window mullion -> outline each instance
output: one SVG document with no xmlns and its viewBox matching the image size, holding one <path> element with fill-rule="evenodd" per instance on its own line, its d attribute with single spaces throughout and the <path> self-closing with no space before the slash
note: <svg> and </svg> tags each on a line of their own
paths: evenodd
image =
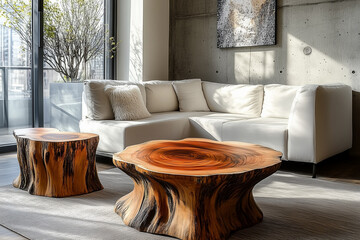
<svg viewBox="0 0 360 240">
<path fill-rule="evenodd" d="M 44 127 L 44 118 L 43 95 L 43 0 L 32 0 L 32 55 L 32 59 L 31 63 L 32 67 L 32 101 L 33 127 Z"/>
</svg>

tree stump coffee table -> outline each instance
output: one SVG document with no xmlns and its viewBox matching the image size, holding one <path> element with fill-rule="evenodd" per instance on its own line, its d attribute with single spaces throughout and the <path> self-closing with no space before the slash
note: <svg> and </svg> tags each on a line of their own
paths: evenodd
<svg viewBox="0 0 360 240">
<path fill-rule="evenodd" d="M 17 156 L 20 168 L 20 175 L 13 181 L 13 186 L 27 191 L 31 194 L 52 197 L 63 197 L 77 195 L 91 192 L 103 189 L 97 174 L 96 163 L 96 149 L 98 144 L 99 138 L 97 134 L 83 133 L 61 132 L 59 130 L 51 128 L 30 128 L 15 130 L 14 133 L 17 143 Z"/>
<path fill-rule="evenodd" d="M 125 224 L 140 231 L 167 235 L 183 239 L 226 239 L 232 231 L 251 226 L 260 222 L 263 218 L 263 214 L 255 202 L 252 194 L 252 190 L 255 184 L 273 173 L 280 167 L 282 153 L 258 145 L 235 142 L 219 142 L 203 139 L 186 139 L 179 141 L 153 141 L 128 147 L 124 151 L 113 155 L 113 163 L 133 179 L 134 183 L 133 191 L 119 199 L 116 203 L 115 210 L 122 218 Z"/>
</svg>

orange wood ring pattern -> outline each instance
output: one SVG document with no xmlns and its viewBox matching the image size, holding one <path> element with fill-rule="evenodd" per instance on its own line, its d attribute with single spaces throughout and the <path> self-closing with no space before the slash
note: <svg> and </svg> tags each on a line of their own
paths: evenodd
<svg viewBox="0 0 360 240">
<path fill-rule="evenodd" d="M 52 128 L 30 128 L 15 130 L 14 133 L 17 143 L 17 154 L 20 170 L 19 176 L 13 181 L 13 186 L 27 191 L 31 194 L 36 195 L 52 197 L 63 197 L 77 195 L 91 192 L 103 189 L 97 174 L 96 163 L 96 149 L 100 138 L 95 134 L 62 132 Z"/>
<path fill-rule="evenodd" d="M 255 202 L 252 193 L 253 187 L 260 181 L 273 173 L 280 167 L 282 153 L 258 145 L 235 142 L 219 142 L 203 139 L 185 139 L 180 141 L 152 141 L 142 144 L 131 146 L 113 156 L 113 163 L 133 179 L 134 183 L 133 191 L 119 199 L 115 206 L 115 210 L 122 218 L 125 224 L 140 231 L 167 235 L 183 239 L 226 239 L 233 231 L 259 223 L 263 219 L 263 214 Z"/>
</svg>

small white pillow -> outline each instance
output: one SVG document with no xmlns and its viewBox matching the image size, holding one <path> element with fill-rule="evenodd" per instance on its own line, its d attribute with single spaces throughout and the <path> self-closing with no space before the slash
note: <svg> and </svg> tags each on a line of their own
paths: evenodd
<svg viewBox="0 0 360 240">
<path fill-rule="evenodd" d="M 260 117 L 263 101 L 263 85 L 257 85 L 241 84 L 235 85 L 202 81 L 203 88 L 204 94 L 209 107 L 211 111 L 216 112 L 235 113 L 243 115 L 252 118 L 256 117 Z"/>
<path fill-rule="evenodd" d="M 179 106 L 178 105 L 178 100 L 171 81 L 150 81 L 144 83 L 146 94 L 146 106 L 149 112 L 154 113 L 159 112 L 178 111 Z"/>
<path fill-rule="evenodd" d="M 151 116 L 146 107 L 143 101 L 141 93 L 139 87 L 134 85 L 123 85 L 119 86 L 105 86 L 105 92 L 108 96 L 115 116 L 115 120 L 136 120 L 150 117 Z"/>
<path fill-rule="evenodd" d="M 294 86 L 275 84 L 264 85 L 264 100 L 262 112 L 260 117 L 273 118 L 289 118 L 290 113 L 293 102 L 297 92 L 301 88 L 298 86 Z"/>
<path fill-rule="evenodd" d="M 186 112 L 201 111 L 210 111 L 204 96 L 200 79 L 192 79 L 190 80 L 174 81 L 173 84 L 174 89 L 178 98 L 180 111 Z"/>
</svg>

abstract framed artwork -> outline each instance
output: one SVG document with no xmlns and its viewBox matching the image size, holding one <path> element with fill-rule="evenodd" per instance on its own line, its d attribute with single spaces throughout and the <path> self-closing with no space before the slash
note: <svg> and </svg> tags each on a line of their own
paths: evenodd
<svg viewBox="0 0 360 240">
<path fill-rule="evenodd" d="M 218 0 L 217 19 L 217 48 L 243 47 L 256 46 L 272 45 L 276 44 L 276 0 Z"/>
</svg>

